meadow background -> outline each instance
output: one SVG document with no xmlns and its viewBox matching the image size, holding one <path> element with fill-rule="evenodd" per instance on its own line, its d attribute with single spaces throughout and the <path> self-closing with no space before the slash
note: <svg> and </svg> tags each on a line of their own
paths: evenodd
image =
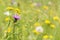
<svg viewBox="0 0 60 40">
<path fill-rule="evenodd" d="M 60 0 L 0 0 L 0 40 L 60 40 Z M 16 22 L 16 24 L 13 23 L 14 19 L 12 16 L 13 15 L 17 12 L 15 11 L 14 11 L 17 7 L 19 10 L 18 9 L 19 13 L 18 14 L 20 15 L 20 19 Z M 35 30 L 35 28 L 38 26 L 42 26 L 43 28 L 43 32 L 42 33 Z M 8 16 L 7 17 L 4 13 L 7 11 L 9 11 L 10 15 Z M 12 9 L 13 9 L 13 10 L 9 10 Z"/>
</svg>

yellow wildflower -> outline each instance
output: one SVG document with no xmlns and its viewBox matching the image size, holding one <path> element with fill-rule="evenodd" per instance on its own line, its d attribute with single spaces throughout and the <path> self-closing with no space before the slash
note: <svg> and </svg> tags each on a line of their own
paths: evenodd
<svg viewBox="0 0 60 40">
<path fill-rule="evenodd" d="M 33 25 L 36 26 L 40 26 L 40 23 L 37 22 Z"/>
<path fill-rule="evenodd" d="M 11 18 L 7 17 L 6 16 L 5 21 L 9 21 L 10 19 Z"/>
<path fill-rule="evenodd" d="M 46 25 L 47 24 L 50 24 L 51 23 L 50 20 L 45 20 Z"/>
<path fill-rule="evenodd" d="M 50 25 L 51 28 L 55 28 L 55 25 L 53 24 Z"/>
<path fill-rule="evenodd" d="M 41 34 L 35 30 L 33 30 L 33 34 L 34 33 L 38 35 Z"/>
<path fill-rule="evenodd" d="M 44 39 L 48 39 L 48 35 L 44 35 L 43 37 Z"/>
<path fill-rule="evenodd" d="M 9 27 L 7 31 L 8 33 L 11 32 L 11 28 Z"/>
<path fill-rule="evenodd" d="M 8 33 L 11 32 L 11 28 L 9 27 L 8 29 L 4 31 L 5 33 L 8 32 Z"/>
<path fill-rule="evenodd" d="M 54 16 L 53 19 L 54 20 L 59 20 L 58 16 Z"/>
<path fill-rule="evenodd" d="M 15 8 L 11 7 L 7 7 L 7 10 L 13 10 Z"/>
<path fill-rule="evenodd" d="M 20 13 L 21 12 L 20 9 L 16 8 L 15 11 L 16 13 Z"/>
<path fill-rule="evenodd" d="M 49 38 L 52 39 L 53 37 L 54 36 L 50 35 Z"/>
<path fill-rule="evenodd" d="M 43 9 L 48 10 L 48 6 L 43 6 Z"/>
</svg>

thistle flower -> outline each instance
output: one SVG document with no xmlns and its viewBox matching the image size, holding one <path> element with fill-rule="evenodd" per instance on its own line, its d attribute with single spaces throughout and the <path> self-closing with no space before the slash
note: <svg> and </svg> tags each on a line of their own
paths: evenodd
<svg viewBox="0 0 60 40">
<path fill-rule="evenodd" d="M 20 19 L 19 15 L 14 15 L 14 18 L 18 20 L 19 19 Z"/>
<path fill-rule="evenodd" d="M 14 18 L 14 22 L 18 22 L 16 21 L 20 19 L 20 16 L 16 14 L 12 17 Z"/>
</svg>

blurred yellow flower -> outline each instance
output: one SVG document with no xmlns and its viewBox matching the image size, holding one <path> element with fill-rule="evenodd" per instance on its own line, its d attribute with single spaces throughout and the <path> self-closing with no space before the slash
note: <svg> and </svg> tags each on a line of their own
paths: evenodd
<svg viewBox="0 0 60 40">
<path fill-rule="evenodd" d="M 11 28 L 9 26 L 8 29 L 4 31 L 5 33 L 8 32 L 8 33 L 11 32 Z"/>
<path fill-rule="evenodd" d="M 43 37 L 44 39 L 48 39 L 48 35 L 44 35 Z"/>
<path fill-rule="evenodd" d="M 16 8 L 17 9 L 14 9 L 16 13 L 20 14 L 19 13 L 21 12 L 20 9 Z"/>
<path fill-rule="evenodd" d="M 44 11 L 45 10 L 48 10 L 48 6 L 43 6 Z"/>
<path fill-rule="evenodd" d="M 33 25 L 36 26 L 40 26 L 40 23 L 37 22 Z"/>
<path fill-rule="evenodd" d="M 51 23 L 50 20 L 45 20 L 46 25 L 47 24 L 50 24 Z"/>
<path fill-rule="evenodd" d="M 7 31 L 8 33 L 11 32 L 11 28 L 9 27 Z"/>
<path fill-rule="evenodd" d="M 59 20 L 59 17 L 58 16 L 54 16 L 53 19 L 54 20 Z"/>
<path fill-rule="evenodd" d="M 35 30 L 33 30 L 33 34 L 34 33 L 37 35 L 41 34 Z"/>
<path fill-rule="evenodd" d="M 53 37 L 54 36 L 50 35 L 49 38 L 52 39 Z"/>
<path fill-rule="evenodd" d="M 7 7 L 6 9 L 9 10 L 13 10 L 15 8 L 11 7 Z"/>
<path fill-rule="evenodd" d="M 55 28 L 55 25 L 53 24 L 50 25 L 51 28 Z"/>
<path fill-rule="evenodd" d="M 6 16 L 5 21 L 9 21 L 10 19 L 11 18 L 7 17 Z"/>
</svg>

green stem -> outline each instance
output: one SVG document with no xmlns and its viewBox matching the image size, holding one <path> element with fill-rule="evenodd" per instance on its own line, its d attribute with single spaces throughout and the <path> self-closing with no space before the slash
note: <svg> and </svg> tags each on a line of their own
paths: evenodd
<svg viewBox="0 0 60 40">
<path fill-rule="evenodd" d="M 8 28 L 10 25 L 10 19 L 9 22 L 7 26 Z M 7 34 L 5 38 L 8 38 L 8 32 L 5 34 Z"/>
<path fill-rule="evenodd" d="M 15 40 L 15 25 L 14 23 L 13 30 L 13 40 Z"/>
</svg>

